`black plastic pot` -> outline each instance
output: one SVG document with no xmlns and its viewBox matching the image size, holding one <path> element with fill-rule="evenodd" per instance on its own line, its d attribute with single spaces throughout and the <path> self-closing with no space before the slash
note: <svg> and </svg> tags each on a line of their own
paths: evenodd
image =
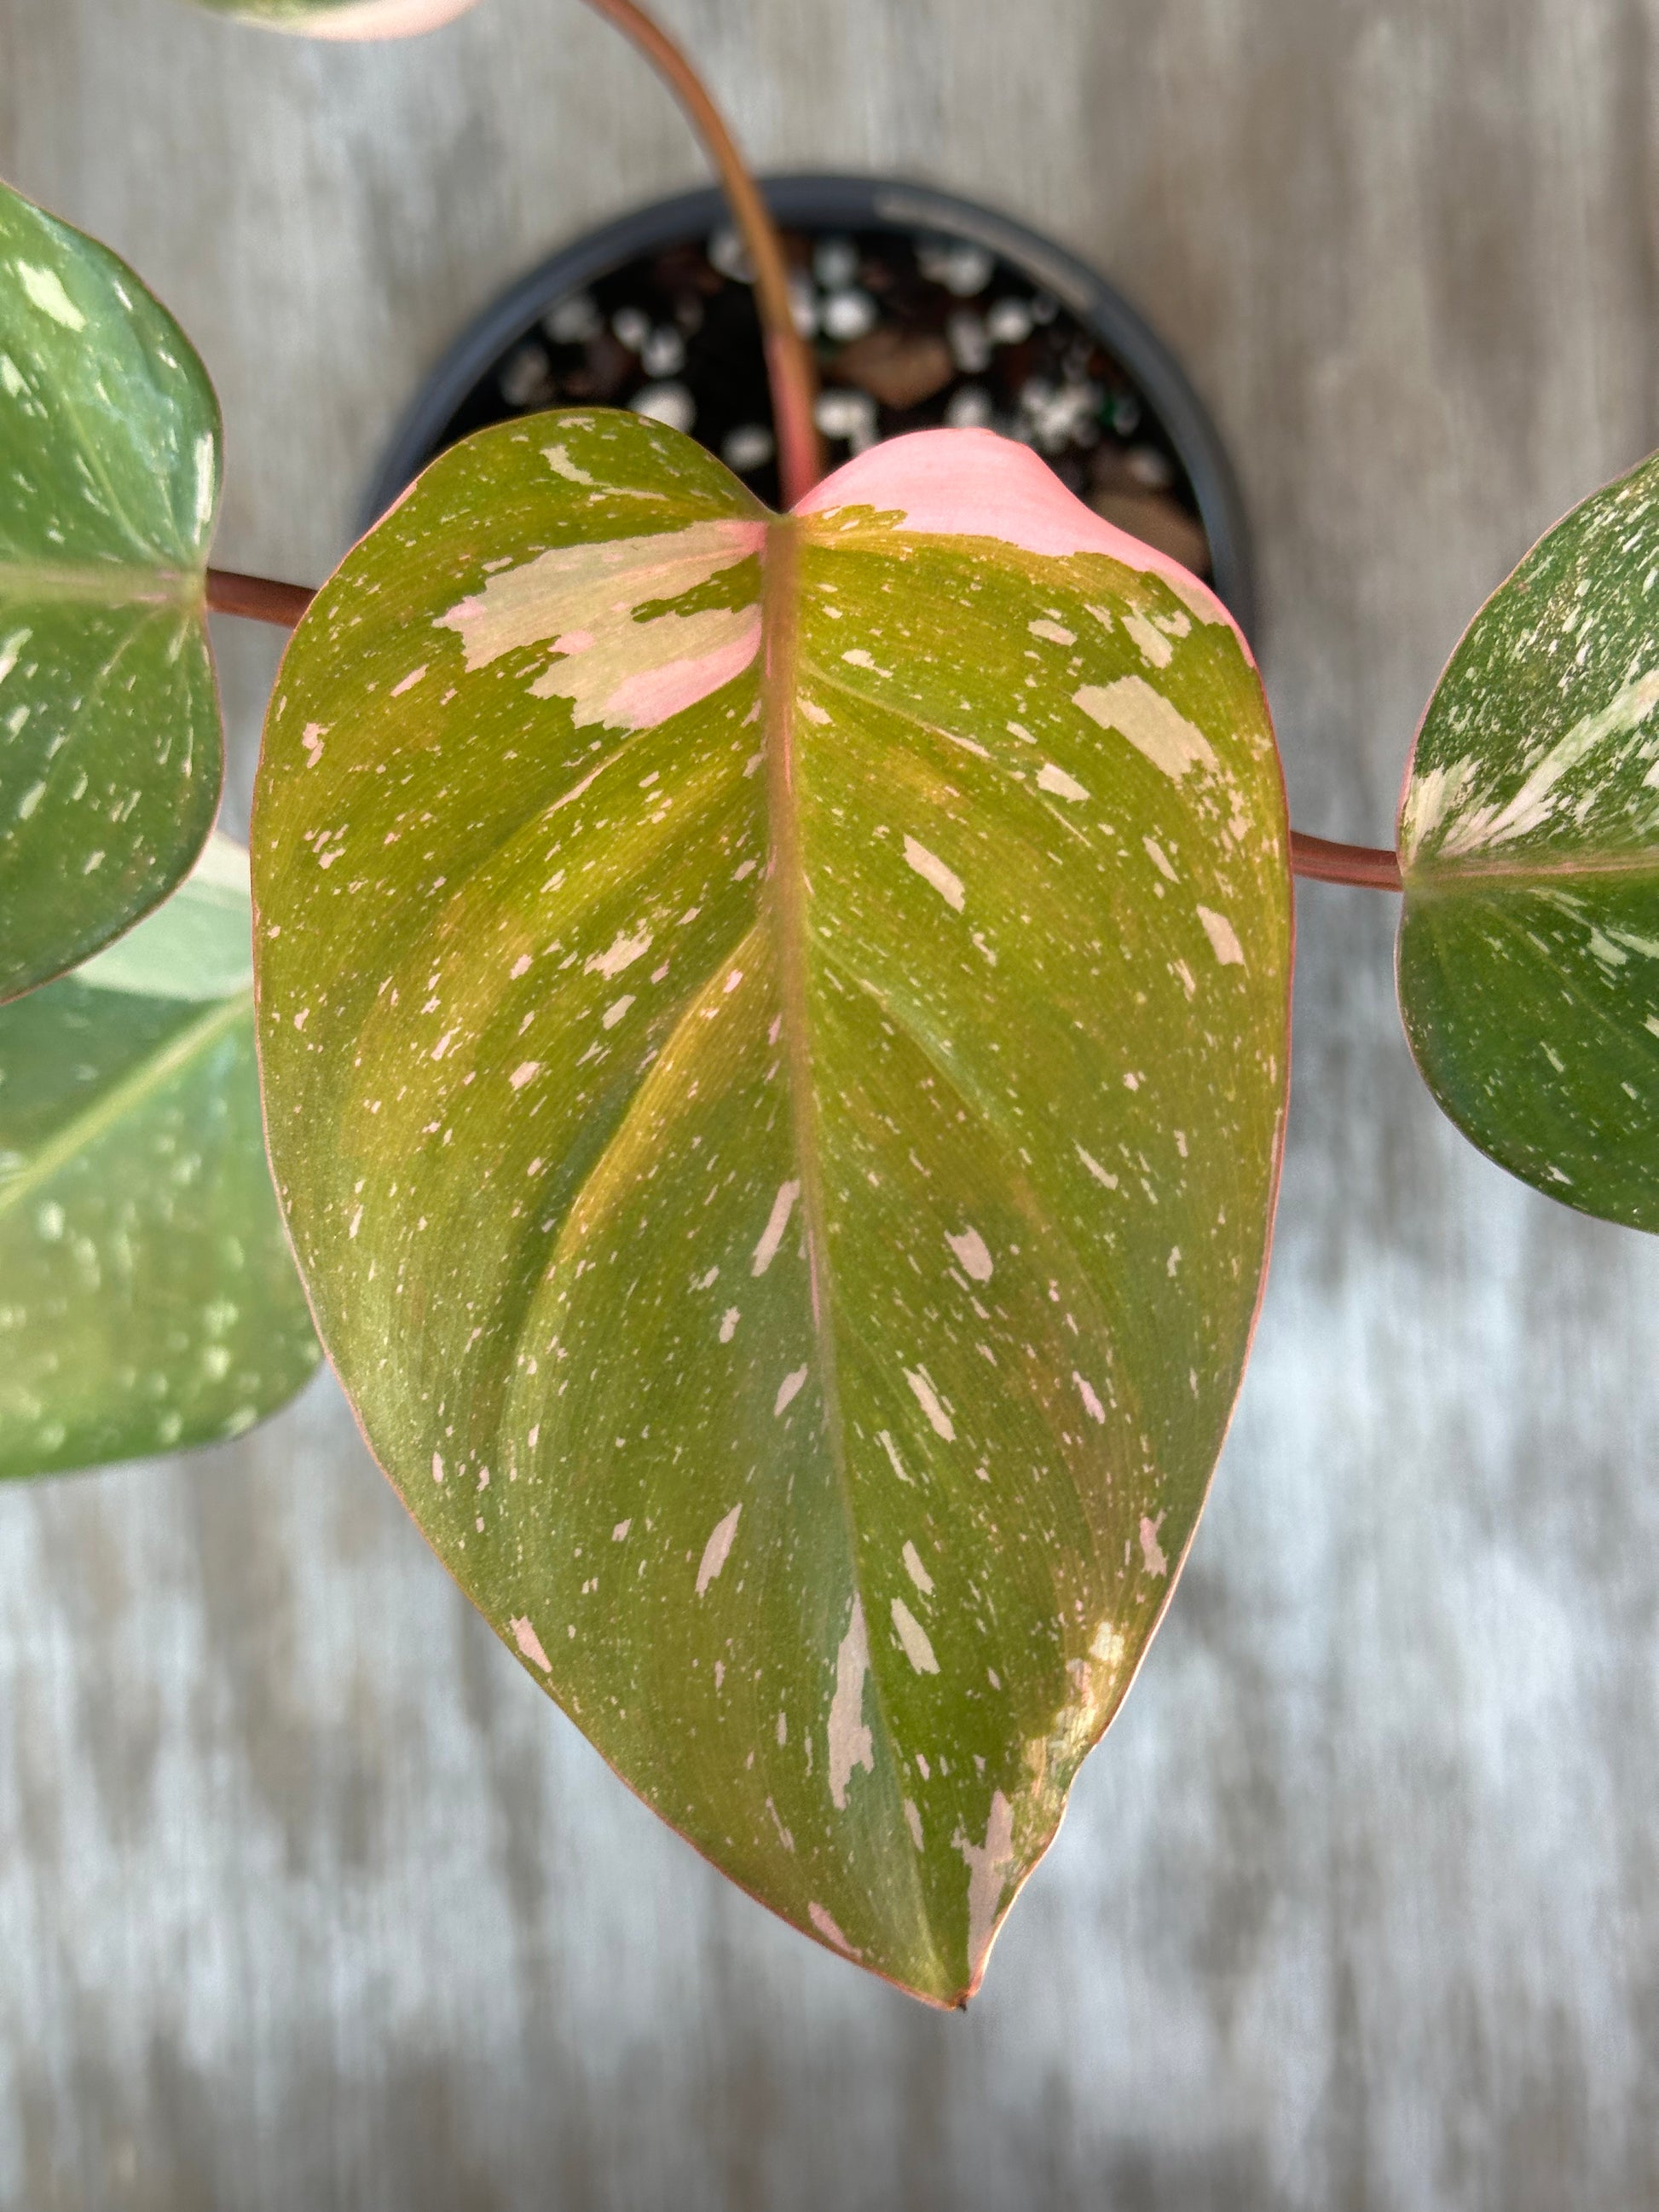
<svg viewBox="0 0 1659 2212">
<path fill-rule="evenodd" d="M 819 410 L 833 462 L 874 441 L 944 421 L 978 421 L 1026 440 L 1097 510 L 1207 574 L 1248 633 L 1256 614 L 1247 532 L 1237 483 L 1215 428 L 1174 357 L 1132 307 L 1100 276 L 1042 236 L 967 201 L 919 185 L 868 178 L 800 174 L 767 180 L 763 189 L 786 236 L 824 384 Z M 436 453 L 486 424 L 555 404 L 634 404 L 690 429 L 772 503 L 778 495 L 759 331 L 738 245 L 718 191 L 708 189 L 659 202 L 586 235 L 530 271 L 461 334 L 404 417 L 365 505 L 366 527 Z"/>
</svg>

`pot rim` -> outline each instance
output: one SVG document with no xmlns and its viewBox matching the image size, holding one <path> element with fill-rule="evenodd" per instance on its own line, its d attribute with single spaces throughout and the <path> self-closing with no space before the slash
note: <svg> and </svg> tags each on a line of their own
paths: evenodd
<svg viewBox="0 0 1659 2212">
<path fill-rule="evenodd" d="M 1117 356 L 1158 416 L 1188 475 L 1210 545 L 1214 588 L 1259 650 L 1257 598 L 1249 534 L 1237 478 L 1213 422 L 1173 352 L 1117 289 L 1079 258 L 1036 230 L 981 204 L 919 182 L 878 174 L 803 172 L 763 177 L 760 187 L 781 225 L 946 234 L 981 246 L 1050 292 Z M 377 521 L 410 481 L 463 400 L 492 364 L 532 330 L 549 305 L 630 260 L 711 231 L 730 218 L 721 191 L 711 185 L 664 198 L 586 231 L 534 265 L 471 320 L 447 349 L 400 417 L 360 513 L 362 532 Z"/>
</svg>

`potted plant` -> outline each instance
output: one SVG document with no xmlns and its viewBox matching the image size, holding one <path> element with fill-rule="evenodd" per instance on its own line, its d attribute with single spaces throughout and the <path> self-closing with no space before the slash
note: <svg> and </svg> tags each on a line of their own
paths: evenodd
<svg viewBox="0 0 1659 2212">
<path fill-rule="evenodd" d="M 1267 1266 L 1288 1082 L 1293 869 L 1403 895 L 1398 980 L 1407 1036 L 1434 1095 L 1478 1145 L 1548 1196 L 1641 1229 L 1659 1225 L 1659 892 L 1653 463 L 1576 509 L 1476 616 L 1429 705 L 1406 776 L 1397 853 L 1334 847 L 1290 830 L 1270 719 L 1243 630 L 1192 572 L 1079 501 L 1030 448 L 968 427 L 893 440 L 823 474 L 812 374 L 775 224 L 684 58 L 627 0 L 594 0 L 667 75 L 711 145 L 750 264 L 772 384 L 782 514 L 672 424 L 592 405 L 516 416 L 436 459 L 316 594 L 208 566 L 221 464 L 214 398 L 184 335 L 112 254 L 9 192 L 0 204 L 0 1243 L 7 1273 L 0 1465 L 24 1475 L 234 1431 L 284 1400 L 325 1345 L 374 1451 L 442 1559 L 529 1671 L 660 1816 L 803 1932 L 935 2004 L 965 2002 L 1015 1893 L 1054 1834 L 1075 1769 L 1119 1709 L 1185 1559 L 1242 1373 Z M 203 613 L 209 605 L 296 626 L 266 720 L 251 863 L 211 837 L 221 756 Z M 434 9 L 276 0 L 231 11 L 345 36 L 425 28 Z"/>
</svg>

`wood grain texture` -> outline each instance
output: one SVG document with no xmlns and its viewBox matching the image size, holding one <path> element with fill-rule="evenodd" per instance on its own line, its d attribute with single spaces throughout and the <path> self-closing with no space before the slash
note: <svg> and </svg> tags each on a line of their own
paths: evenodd
<svg viewBox="0 0 1659 2212">
<path fill-rule="evenodd" d="M 1486 2212 L 1659 2203 L 1659 1250 L 1514 1186 L 1443 1123 L 1413 1074 L 1391 1001 L 1391 899 L 1303 887 L 1298 1058 L 1278 1255 L 1254 1368 L 1191 1567 L 1146 1668 L 964 2021 L 930 2017 L 810 1948 L 726 1889 L 614 1784 L 470 1614 L 368 1464 L 331 1383 L 233 1449 L 0 1495 L 0 2203 L 20 2208 L 358 2208 L 1111 2206 L 1115 2212 Z M 1103 265 L 1182 350 L 1236 452 L 1265 569 L 1266 659 L 1302 828 L 1382 841 L 1416 717 L 1464 621 L 1544 525 L 1659 441 L 1653 0 L 668 0 L 763 163 L 899 168 L 1000 203 Z M 311 580 L 331 565 L 391 418 L 461 319 L 561 237 L 700 173 L 667 100 L 572 0 L 495 0 L 433 40 L 375 52 L 301 47 L 150 0 L 0 0 L 0 172 L 133 260 L 191 331 L 222 389 L 229 442 L 224 562 Z M 239 809 L 276 641 L 222 624 Z"/>
</svg>

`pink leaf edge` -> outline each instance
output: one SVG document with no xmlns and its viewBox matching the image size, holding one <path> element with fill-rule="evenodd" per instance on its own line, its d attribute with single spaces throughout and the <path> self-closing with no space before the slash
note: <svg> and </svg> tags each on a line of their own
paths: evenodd
<svg viewBox="0 0 1659 2212">
<path fill-rule="evenodd" d="M 875 446 L 834 471 L 795 506 L 797 514 L 822 514 L 856 505 L 902 513 L 907 531 L 990 538 L 1050 558 L 1093 551 L 1166 580 L 1200 619 L 1230 626 L 1254 667 L 1248 642 L 1230 613 L 1207 586 L 1182 565 L 1100 517 L 1072 493 L 1032 449 L 989 430 L 939 428 L 908 434 Z"/>
</svg>

